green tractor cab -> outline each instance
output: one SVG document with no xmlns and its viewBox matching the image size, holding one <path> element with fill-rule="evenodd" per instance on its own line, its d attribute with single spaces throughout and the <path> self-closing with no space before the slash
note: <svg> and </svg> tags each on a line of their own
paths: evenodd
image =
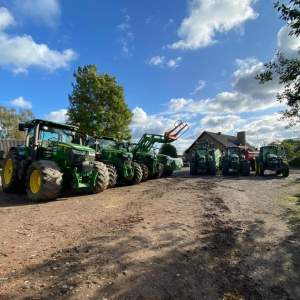
<svg viewBox="0 0 300 300">
<path fill-rule="evenodd" d="M 261 146 L 260 151 L 258 157 L 256 157 L 256 174 L 260 176 L 264 176 L 264 173 L 266 170 L 275 171 L 277 175 L 278 175 L 282 174 L 285 178 L 289 176 L 289 167 L 286 155 L 284 149 L 279 145 L 270 145 L 262 147 Z"/>
<path fill-rule="evenodd" d="M 222 174 L 225 176 L 232 174 L 245 176 L 249 176 L 250 174 L 250 163 L 245 157 L 242 152 L 242 149 L 239 147 L 229 147 L 227 148 L 226 148 L 221 159 L 222 170 Z"/>
<path fill-rule="evenodd" d="M 25 145 L 11 148 L 5 159 L 3 164 L 2 181 L 2 187 L 4 192 L 14 192 L 20 190 L 26 190 L 28 198 L 34 201 L 51 200 L 55 199 L 60 196 L 61 191 L 64 186 L 74 189 L 83 189 L 91 193 L 96 193 L 101 192 L 107 188 L 109 179 L 108 175 L 108 171 L 105 165 L 95 161 L 95 150 L 82 145 L 82 140 L 78 132 L 76 127 L 38 119 L 19 125 L 19 130 L 26 132 Z"/>
<path fill-rule="evenodd" d="M 210 175 L 215 176 L 220 166 L 221 151 L 219 149 L 215 149 L 213 146 L 208 143 L 202 143 L 197 146 L 197 147 L 196 151 L 192 154 L 192 157 L 190 163 L 190 174 L 193 175 Z"/>
<path fill-rule="evenodd" d="M 109 187 L 114 187 L 118 182 L 128 184 L 137 184 L 142 181 L 143 173 L 142 167 L 138 163 L 133 161 L 133 154 L 129 151 L 128 151 L 126 143 L 118 143 L 115 139 L 106 137 L 97 138 L 93 138 L 89 137 L 85 143 L 96 151 L 96 160 L 105 163 L 108 169 L 109 173 Z"/>
</svg>

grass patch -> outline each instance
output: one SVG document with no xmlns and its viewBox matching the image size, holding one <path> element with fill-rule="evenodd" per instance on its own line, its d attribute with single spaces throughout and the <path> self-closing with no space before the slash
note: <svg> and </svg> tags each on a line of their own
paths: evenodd
<svg viewBox="0 0 300 300">
<path fill-rule="evenodd" d="M 289 225 L 290 226 L 294 228 L 299 228 L 300 226 L 300 193 L 298 193 L 296 194 L 287 196 L 285 200 L 281 202 L 284 207 L 285 209 L 283 216 L 287 221 Z"/>
</svg>

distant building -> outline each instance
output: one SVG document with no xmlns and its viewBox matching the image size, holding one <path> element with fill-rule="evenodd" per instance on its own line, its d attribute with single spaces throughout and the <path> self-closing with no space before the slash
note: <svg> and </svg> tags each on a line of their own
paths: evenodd
<svg viewBox="0 0 300 300">
<path fill-rule="evenodd" d="M 229 147 L 240 146 L 244 146 L 248 149 L 254 152 L 255 148 L 255 147 L 246 142 L 246 133 L 245 131 L 239 132 L 238 131 L 237 136 L 226 135 L 221 133 L 221 132 L 216 133 L 205 131 L 195 140 L 195 141 L 184 153 L 185 158 L 189 160 L 190 157 L 193 152 L 197 149 L 197 145 L 204 142 L 207 142 L 214 145 L 216 149 L 220 149 L 222 152 L 225 148 Z"/>
</svg>

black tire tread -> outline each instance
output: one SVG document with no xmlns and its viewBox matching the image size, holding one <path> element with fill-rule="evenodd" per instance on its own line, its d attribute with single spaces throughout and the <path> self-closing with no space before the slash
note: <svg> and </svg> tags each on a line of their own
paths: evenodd
<svg viewBox="0 0 300 300">
<path fill-rule="evenodd" d="M 118 175 L 116 167 L 110 164 L 106 164 L 107 169 L 108 171 L 109 177 L 109 181 L 108 188 L 112 188 L 116 186 L 118 178 Z"/>
<path fill-rule="evenodd" d="M 96 184 L 93 188 L 92 186 L 92 193 L 96 194 L 97 193 L 103 192 L 104 190 L 108 188 L 109 184 L 109 180 L 110 180 L 109 176 L 109 172 L 107 167 L 104 163 L 100 162 L 94 162 L 94 170 L 99 173 L 96 179 Z"/>
<path fill-rule="evenodd" d="M 142 181 L 146 181 L 148 179 L 149 175 L 149 171 L 148 167 L 144 164 L 141 163 L 140 166 L 142 169 L 143 174 L 142 179 Z"/>
<path fill-rule="evenodd" d="M 9 151 L 4 160 L 2 166 L 3 164 L 3 169 L 8 159 L 12 159 L 14 168 L 13 169 L 12 181 L 11 182 L 9 185 L 5 185 L 4 180 L 4 169 L 1 174 L 1 178 L 2 188 L 4 192 L 11 193 L 20 191 L 21 183 L 18 177 L 19 158 L 18 157 L 16 150 L 13 149 Z"/>
<path fill-rule="evenodd" d="M 140 164 L 136 162 L 133 162 L 134 176 L 131 182 L 133 184 L 138 184 L 142 181 L 143 177 L 143 170 Z"/>
<path fill-rule="evenodd" d="M 59 197 L 62 187 L 63 178 L 63 174 L 58 166 L 55 162 L 46 160 L 40 160 L 38 161 L 34 161 L 29 167 L 27 171 L 26 180 L 26 190 L 28 198 L 33 201 L 44 201 L 53 200 Z M 41 189 L 38 193 L 34 194 L 30 191 L 30 187 L 29 182 L 31 173 L 35 170 L 39 170 L 41 174 L 42 178 L 42 185 Z"/>
</svg>

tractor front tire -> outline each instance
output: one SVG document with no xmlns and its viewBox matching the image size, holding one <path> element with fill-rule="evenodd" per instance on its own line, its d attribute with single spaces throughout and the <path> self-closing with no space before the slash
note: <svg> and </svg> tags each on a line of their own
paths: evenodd
<svg viewBox="0 0 300 300">
<path fill-rule="evenodd" d="M 158 163 L 158 169 L 154 175 L 153 178 L 156 179 L 161 178 L 163 174 L 164 170 L 164 167 L 162 163 Z"/>
<path fill-rule="evenodd" d="M 164 177 L 167 177 L 172 176 L 172 175 L 174 171 L 171 169 L 167 169 L 169 170 L 165 170 L 163 174 Z"/>
<path fill-rule="evenodd" d="M 222 163 L 222 175 L 224 176 L 228 176 L 229 174 L 229 168 L 227 164 L 226 163 Z"/>
<path fill-rule="evenodd" d="M 264 167 L 260 165 L 259 164 L 258 170 L 259 176 L 264 176 Z"/>
<path fill-rule="evenodd" d="M 53 200 L 59 197 L 61 192 L 63 179 L 63 175 L 58 166 L 55 162 L 51 161 L 43 160 L 32 162 L 27 171 L 26 180 L 26 190 L 28 198 L 33 201 L 46 201 Z"/>
<path fill-rule="evenodd" d="M 19 163 L 18 156 L 15 150 L 10 150 L 5 159 L 3 163 L 3 169 L 1 175 L 2 188 L 4 192 L 11 193 L 20 191 L 21 183 L 18 177 L 18 173 Z"/>
<path fill-rule="evenodd" d="M 289 175 L 289 167 L 286 165 L 285 164 L 282 171 L 283 177 L 288 177 Z"/>
<path fill-rule="evenodd" d="M 149 171 L 148 167 L 144 164 L 140 164 L 140 165 L 142 169 L 143 174 L 142 177 L 142 181 L 146 181 L 148 179 L 149 175 Z"/>
<path fill-rule="evenodd" d="M 91 192 L 95 194 L 98 193 L 102 192 L 106 189 L 108 188 L 110 179 L 109 174 L 108 168 L 107 167 L 104 163 L 100 162 L 95 162 L 94 165 L 94 171 L 98 172 L 97 173 L 96 177 L 95 186 L 91 188 Z"/>
<path fill-rule="evenodd" d="M 135 162 L 133 162 L 134 176 L 131 182 L 131 184 L 138 184 L 142 181 L 143 177 L 143 170 L 140 164 L 139 164 Z"/>
<path fill-rule="evenodd" d="M 116 186 L 118 177 L 117 171 L 116 167 L 110 164 L 106 164 L 107 169 L 109 174 L 109 181 L 108 188 L 112 188 Z"/>
</svg>

